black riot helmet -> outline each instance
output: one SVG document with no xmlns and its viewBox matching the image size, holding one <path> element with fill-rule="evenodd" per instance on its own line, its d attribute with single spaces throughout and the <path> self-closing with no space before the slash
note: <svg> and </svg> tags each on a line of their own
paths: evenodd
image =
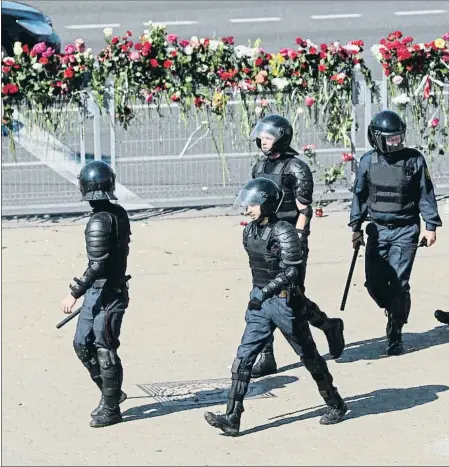
<svg viewBox="0 0 449 467">
<path fill-rule="evenodd" d="M 391 153 L 404 149 L 404 144 L 406 129 L 406 124 L 398 114 L 390 110 L 384 110 L 374 115 L 368 127 L 368 139 L 371 145 L 374 149 L 378 149 L 382 153 Z"/>
<path fill-rule="evenodd" d="M 240 191 L 234 203 L 234 208 L 239 209 L 243 208 L 246 212 L 247 207 L 251 205 L 260 205 L 261 211 L 261 216 L 259 220 L 272 215 L 276 213 L 283 200 L 284 194 L 283 192 L 274 181 L 263 177 L 259 177 L 248 182 Z"/>
<path fill-rule="evenodd" d="M 293 128 L 289 121 L 285 118 L 279 115 L 270 115 L 259 121 L 251 134 L 251 140 L 255 140 L 258 147 L 261 148 L 261 135 L 267 135 L 273 138 L 273 145 L 271 149 L 267 151 L 263 151 L 267 157 L 280 153 L 282 153 L 289 149 L 293 135 Z"/>
<path fill-rule="evenodd" d="M 106 163 L 102 161 L 93 161 L 86 164 L 82 169 L 78 177 L 79 187 L 83 201 L 117 200 L 117 198 L 114 194 L 115 186 L 115 174 L 111 167 Z"/>
</svg>

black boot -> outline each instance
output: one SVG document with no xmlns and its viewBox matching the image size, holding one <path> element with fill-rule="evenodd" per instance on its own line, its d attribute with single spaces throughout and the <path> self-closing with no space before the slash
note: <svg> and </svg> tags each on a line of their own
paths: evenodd
<svg viewBox="0 0 449 467">
<path fill-rule="evenodd" d="M 211 412 L 206 412 L 204 416 L 206 421 L 212 426 L 220 429 L 227 434 L 231 436 L 238 436 L 239 432 L 241 415 L 244 410 L 243 403 L 244 397 L 247 392 L 251 375 L 251 367 L 245 359 L 236 358 L 233 363 L 231 370 L 232 376 L 232 382 L 228 397 L 227 409 L 225 414 L 215 414 Z"/>
<path fill-rule="evenodd" d="M 402 331 L 403 323 L 392 317 L 391 314 L 388 314 L 388 320 L 387 324 L 386 331 L 388 342 L 385 353 L 389 356 L 395 356 L 399 355 L 403 352 L 402 335 Z"/>
<path fill-rule="evenodd" d="M 206 421 L 212 426 L 221 430 L 225 433 L 233 437 L 238 436 L 240 427 L 241 414 L 244 412 L 243 401 L 237 401 L 233 399 L 228 399 L 227 410 L 225 414 L 215 414 L 211 412 L 206 412 L 204 416 Z"/>
<path fill-rule="evenodd" d="M 447 312 L 440 310 L 436 310 L 434 314 L 435 318 L 440 322 L 444 324 L 449 324 L 449 312 Z"/>
<path fill-rule="evenodd" d="M 105 405 L 104 398 L 103 394 L 102 393 L 101 398 L 99 404 L 91 413 L 92 418 L 93 417 L 96 417 L 101 410 L 103 410 L 103 409 Z M 127 395 L 125 392 L 121 391 L 120 399 L 119 400 L 119 405 L 127 399 Z"/>
<path fill-rule="evenodd" d="M 320 391 L 321 395 L 325 401 L 328 407 L 326 412 L 320 419 L 320 424 L 325 425 L 329 425 L 338 423 L 342 420 L 348 409 L 344 401 L 339 394 L 336 388 L 332 388 L 331 390 L 324 391 Z"/>
<path fill-rule="evenodd" d="M 122 416 L 119 406 L 119 402 L 121 398 L 121 385 L 123 377 L 123 371 L 120 359 L 115 351 L 99 348 L 98 351 L 98 358 L 103 382 L 102 393 L 103 405 L 101 409 L 93 418 L 90 424 L 91 427 L 103 427 L 112 425 L 122 421 Z"/>
<path fill-rule="evenodd" d="M 255 364 L 252 369 L 251 376 L 253 378 L 258 378 L 272 374 L 277 373 L 277 364 L 274 355 L 273 342 L 268 342 L 262 350 L 260 354 L 259 359 Z"/>
<path fill-rule="evenodd" d="M 302 361 L 305 367 L 310 373 L 317 385 L 321 396 L 322 396 L 328 408 L 325 414 L 320 418 L 320 424 L 326 425 L 339 423 L 348 410 L 343 400 L 336 389 L 333 385 L 333 378 L 328 369 L 326 361 L 319 355 L 317 355 L 313 358 L 302 358 Z"/>
<path fill-rule="evenodd" d="M 323 331 L 328 342 L 330 356 L 335 359 L 340 357 L 345 347 L 344 332 L 344 324 L 342 319 L 338 318 L 330 318 L 322 311 L 320 309 L 317 304 L 306 298 L 308 320 L 311 325 Z"/>
</svg>

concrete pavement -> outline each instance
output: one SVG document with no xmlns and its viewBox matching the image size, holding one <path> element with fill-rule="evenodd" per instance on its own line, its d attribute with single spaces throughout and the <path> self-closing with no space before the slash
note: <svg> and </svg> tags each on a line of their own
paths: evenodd
<svg viewBox="0 0 449 467">
<path fill-rule="evenodd" d="M 124 389 L 130 397 L 122 405 L 124 424 L 96 430 L 89 427 L 90 412 L 98 401 L 98 391 L 72 350 L 74 321 L 57 331 L 54 325 L 63 318 L 58 308 L 72 277 L 85 269 L 84 230 L 86 219 L 39 220 L 35 222 L 2 221 L 2 465 L 86 465 L 90 466 L 147 465 L 288 465 L 449 465 L 449 382 L 447 360 L 449 349 L 449 327 L 439 324 L 433 317 L 434 308 L 448 309 L 449 239 L 445 227 L 439 229 L 436 246 L 419 250 L 412 277 L 412 312 L 404 333 L 405 355 L 388 358 L 382 355 L 385 348 L 385 315 L 372 302 L 363 286 L 363 250 L 357 264 L 345 312 L 337 311 L 352 253 L 347 212 L 324 212 L 329 215 L 313 219 L 306 293 L 330 315 L 345 319 L 346 350 L 338 361 L 327 360 L 335 383 L 351 410 L 339 425 L 323 427 L 318 422 L 324 406 L 314 383 L 279 332 L 275 332 L 275 350 L 280 372 L 251 384 L 267 397 L 247 399 L 239 438 L 223 437 L 203 420 L 205 410 L 222 411 L 230 381 L 230 369 L 244 326 L 244 313 L 251 281 L 247 259 L 241 245 L 241 217 L 196 217 L 193 211 L 154 220 L 134 221 L 129 265 L 131 298 L 122 329 L 120 353 L 124 366 Z M 313 328 L 319 351 L 328 358 L 327 346 L 323 333 Z M 449 222 L 448 204 L 439 207 L 445 224 Z"/>
</svg>

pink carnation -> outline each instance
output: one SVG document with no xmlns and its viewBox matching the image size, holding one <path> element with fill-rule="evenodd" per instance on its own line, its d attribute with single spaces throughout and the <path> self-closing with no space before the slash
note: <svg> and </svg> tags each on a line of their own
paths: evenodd
<svg viewBox="0 0 449 467">
<path fill-rule="evenodd" d="M 32 50 L 32 52 L 36 53 L 37 54 L 41 54 L 46 51 L 47 51 L 47 46 L 44 42 L 40 42 L 42 43 L 35 44 Z"/>
</svg>

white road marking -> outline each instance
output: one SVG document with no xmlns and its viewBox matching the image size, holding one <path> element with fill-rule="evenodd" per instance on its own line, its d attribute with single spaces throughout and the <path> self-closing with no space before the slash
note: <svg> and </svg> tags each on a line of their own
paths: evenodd
<svg viewBox="0 0 449 467">
<path fill-rule="evenodd" d="M 353 18 L 357 18 L 362 16 L 361 14 L 355 13 L 351 13 L 347 14 L 340 14 L 320 15 L 312 15 L 311 18 L 314 19 L 336 19 Z"/>
<path fill-rule="evenodd" d="M 418 10 L 412 11 L 414 10 L 410 11 L 399 11 L 394 13 L 395 15 L 400 16 L 408 16 L 417 15 L 436 14 L 441 14 L 446 12 L 446 10 Z"/>
<path fill-rule="evenodd" d="M 120 23 L 113 23 L 109 24 L 90 24 L 74 25 L 70 25 L 64 26 L 68 29 L 103 29 L 108 27 L 112 28 L 116 27 L 120 27 Z"/>
<path fill-rule="evenodd" d="M 272 22 L 281 21 L 281 17 L 267 17 L 263 18 L 245 18 L 229 19 L 229 22 L 234 23 L 243 23 L 250 22 L 248 23 L 261 22 Z"/>
<path fill-rule="evenodd" d="M 176 21 L 156 22 L 152 22 L 152 24 L 157 25 L 164 25 L 168 26 L 177 25 L 181 26 L 182 25 L 193 25 L 198 23 L 198 21 L 190 21 L 188 20 L 184 21 L 180 20 L 182 21 Z M 141 23 L 145 26 L 149 23 L 146 22 L 145 23 Z"/>
</svg>

